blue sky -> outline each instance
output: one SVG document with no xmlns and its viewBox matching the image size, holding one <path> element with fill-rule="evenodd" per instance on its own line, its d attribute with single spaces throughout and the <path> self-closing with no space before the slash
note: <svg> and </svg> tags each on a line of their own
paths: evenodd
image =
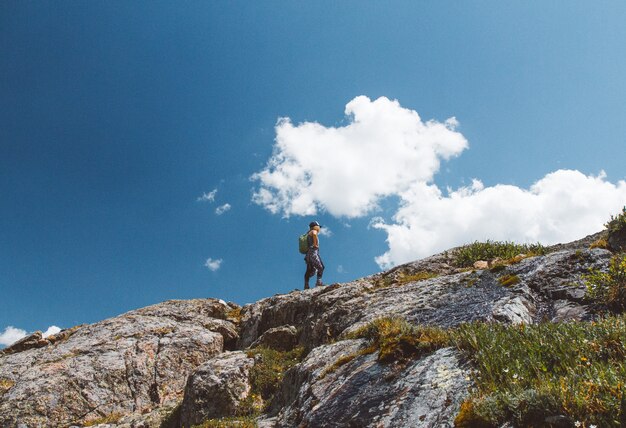
<svg viewBox="0 0 626 428">
<path fill-rule="evenodd" d="M 333 233 L 322 238 L 322 256 L 327 266 L 325 282 L 343 282 L 379 271 L 384 267 L 478 238 L 555 241 L 596 231 L 607 217 L 624 205 L 626 122 L 626 3 L 605 1 L 602 8 L 588 2 L 328 2 L 70 2 L 8 2 L 0 4 L 0 335 L 9 326 L 26 331 L 88 323 L 168 299 L 218 297 L 241 304 L 301 287 L 304 264 L 296 249 L 296 239 L 315 218 Z M 368 203 L 350 202 L 356 188 L 349 177 L 354 167 L 371 183 L 359 187 Z M 311 198 L 306 206 L 295 207 L 289 188 Z M 309 182 L 295 181 L 280 168 L 293 165 Z M 382 159 L 365 157 L 383 146 Z M 355 99 L 356 111 L 346 116 L 346 106 Z M 214 190 L 213 200 L 197 200 Z M 263 170 L 274 182 L 259 178 Z M 269 199 L 259 201 L 261 188 Z M 424 155 L 433 162 L 423 167 Z"/>
</svg>

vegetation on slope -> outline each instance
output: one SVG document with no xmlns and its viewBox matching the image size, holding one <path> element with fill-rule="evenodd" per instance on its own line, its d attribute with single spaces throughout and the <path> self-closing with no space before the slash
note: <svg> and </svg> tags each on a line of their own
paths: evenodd
<svg viewBox="0 0 626 428">
<path fill-rule="evenodd" d="M 252 389 L 252 395 L 258 395 L 266 402 L 266 406 L 270 404 L 271 399 L 278 390 L 282 381 L 285 372 L 290 368 L 301 361 L 305 355 L 305 351 L 303 347 L 299 347 L 287 352 L 274 350 L 269 348 L 259 347 L 248 351 L 248 356 L 255 358 L 256 362 L 250 373 L 250 378 Z"/>
<path fill-rule="evenodd" d="M 482 427 L 499 426 L 508 421 L 517 426 L 548 426 L 547 421 L 561 419 L 566 425 L 585 427 L 617 427 L 626 425 L 626 316 L 608 317 L 595 322 L 545 323 L 528 326 L 510 326 L 480 323 L 461 325 L 454 334 L 457 346 L 468 358 L 475 369 L 474 378 L 476 389 L 469 399 L 464 402 L 455 423 L 459 427 Z"/>
<path fill-rule="evenodd" d="M 626 229 L 626 207 L 624 207 L 621 213 L 615 216 L 611 216 L 609 221 L 604 225 L 610 233 L 618 232 Z"/>
<path fill-rule="evenodd" d="M 398 317 L 380 318 L 357 330 L 347 338 L 369 338 L 368 345 L 358 352 L 338 359 L 324 375 L 362 355 L 378 352 L 378 360 L 383 363 L 417 359 L 446 346 L 455 346 L 464 354 L 472 368 L 472 375 L 475 386 L 472 393 L 463 404 L 455 422 L 457 427 L 497 427 L 509 421 L 516 426 L 548 426 L 559 421 L 569 426 L 592 427 L 626 426 L 626 315 L 611 316 L 592 322 L 547 323 L 511 326 L 480 322 L 467 324 L 448 330 L 435 327 L 415 326 Z"/>
<path fill-rule="evenodd" d="M 588 274 L 584 276 L 587 288 L 586 297 L 594 301 L 607 306 L 611 310 L 615 312 L 622 312 L 626 310 L 626 253 L 620 253 L 612 257 L 609 263 L 608 271 L 593 270 Z"/>
<path fill-rule="evenodd" d="M 547 248 L 540 244 L 517 244 L 513 242 L 503 241 L 492 241 L 488 240 L 485 242 L 476 242 L 464 246 L 458 249 L 454 255 L 454 264 L 458 267 L 465 268 L 472 267 L 475 262 L 481 260 L 492 260 L 497 258 L 514 262 L 518 261 L 520 254 L 531 256 L 543 255 L 548 252 Z"/>
</svg>

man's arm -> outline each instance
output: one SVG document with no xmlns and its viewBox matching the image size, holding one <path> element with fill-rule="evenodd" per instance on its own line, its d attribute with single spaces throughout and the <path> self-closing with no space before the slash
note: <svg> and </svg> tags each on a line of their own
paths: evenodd
<svg viewBox="0 0 626 428">
<path fill-rule="evenodd" d="M 313 243 L 313 247 L 319 249 L 319 244 L 318 233 L 316 230 L 312 230 Z"/>
</svg>

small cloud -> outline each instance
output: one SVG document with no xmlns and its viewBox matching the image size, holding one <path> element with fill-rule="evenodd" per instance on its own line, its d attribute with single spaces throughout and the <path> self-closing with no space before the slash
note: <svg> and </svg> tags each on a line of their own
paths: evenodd
<svg viewBox="0 0 626 428">
<path fill-rule="evenodd" d="M 217 215 L 221 215 L 230 210 L 231 209 L 231 205 L 227 203 L 225 204 L 220 206 L 216 208 L 215 212 Z"/>
<path fill-rule="evenodd" d="M 9 326 L 5 328 L 4 332 L 0 333 L 0 345 L 8 346 L 23 338 L 27 336 L 27 332 L 24 330 L 16 328 L 12 326 Z"/>
<path fill-rule="evenodd" d="M 51 326 L 43 333 L 43 337 L 46 338 L 52 335 L 54 335 L 60 332 L 61 330 L 62 329 L 56 326 Z"/>
<path fill-rule="evenodd" d="M 340 273 L 345 273 L 347 272 L 343 266 L 344 265 L 339 265 L 337 268 L 337 272 Z"/>
<path fill-rule="evenodd" d="M 371 219 L 367 227 L 368 230 L 374 228 L 383 228 L 380 226 L 384 226 L 386 224 L 384 218 L 383 218 L 379 216 L 371 218 Z"/>
<path fill-rule="evenodd" d="M 216 199 L 215 198 L 217 191 L 217 189 L 215 189 L 210 192 L 207 193 L 203 193 L 203 195 L 197 198 L 197 201 L 202 202 L 212 202 Z"/>
<path fill-rule="evenodd" d="M 331 237 L 333 234 L 332 230 L 331 230 L 327 227 L 322 227 L 320 230 L 319 234 L 322 236 L 327 237 Z"/>
<path fill-rule="evenodd" d="M 205 266 L 210 270 L 214 272 L 218 270 L 223 262 L 223 260 L 221 259 L 216 259 L 208 258 L 205 263 L 204 266 Z"/>
</svg>

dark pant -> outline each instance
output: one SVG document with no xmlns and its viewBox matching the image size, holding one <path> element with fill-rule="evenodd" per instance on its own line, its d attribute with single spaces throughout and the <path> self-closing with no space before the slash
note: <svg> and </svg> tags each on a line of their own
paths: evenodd
<svg viewBox="0 0 626 428">
<path fill-rule="evenodd" d="M 320 282 L 323 274 L 324 269 L 324 265 L 319 255 L 319 250 L 310 248 L 304 259 L 306 263 L 307 268 L 304 276 L 305 284 L 308 284 L 309 279 L 317 273 L 317 281 Z"/>
</svg>

